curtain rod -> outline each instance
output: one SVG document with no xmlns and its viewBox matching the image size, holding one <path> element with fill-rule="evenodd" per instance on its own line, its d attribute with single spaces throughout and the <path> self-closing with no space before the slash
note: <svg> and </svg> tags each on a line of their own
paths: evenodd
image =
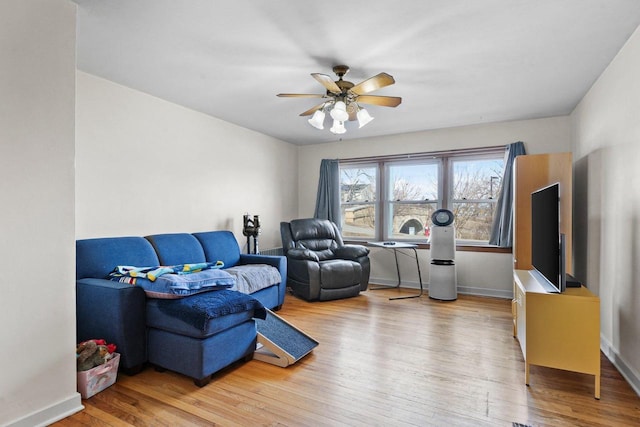
<svg viewBox="0 0 640 427">
<path fill-rule="evenodd" d="M 374 156 L 352 158 L 336 159 L 340 162 L 359 162 L 379 161 L 400 160 L 407 160 L 434 157 L 442 157 L 446 155 L 458 155 L 473 154 L 494 153 L 499 150 L 506 150 L 508 145 L 500 145 L 498 146 L 449 150 L 442 150 L 429 152 L 425 152 L 401 154 Z"/>
</svg>

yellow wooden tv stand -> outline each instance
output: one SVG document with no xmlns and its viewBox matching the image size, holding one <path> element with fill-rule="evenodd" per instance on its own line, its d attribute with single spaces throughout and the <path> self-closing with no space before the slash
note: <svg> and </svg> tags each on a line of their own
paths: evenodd
<svg viewBox="0 0 640 427">
<path fill-rule="evenodd" d="M 514 292 L 513 309 L 514 335 L 519 341 L 525 361 L 525 382 L 528 386 L 530 365 L 542 366 L 595 375 L 595 398 L 600 399 L 600 300 L 585 287 L 569 288 L 561 294 L 547 292 L 529 270 L 514 270 Z"/>
</svg>

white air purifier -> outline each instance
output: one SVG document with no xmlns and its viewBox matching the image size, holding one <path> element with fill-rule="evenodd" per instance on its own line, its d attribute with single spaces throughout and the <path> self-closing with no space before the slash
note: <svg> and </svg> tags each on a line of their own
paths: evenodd
<svg viewBox="0 0 640 427">
<path fill-rule="evenodd" d="M 451 211 L 444 209 L 439 209 L 433 213 L 430 237 L 430 275 L 428 292 L 430 298 L 440 300 L 450 301 L 457 299 L 457 277 L 455 261 L 455 229 L 453 224 L 454 216 Z"/>
</svg>

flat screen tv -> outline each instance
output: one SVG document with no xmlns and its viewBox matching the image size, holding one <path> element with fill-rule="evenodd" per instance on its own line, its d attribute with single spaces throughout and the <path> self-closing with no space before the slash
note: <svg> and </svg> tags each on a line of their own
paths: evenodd
<svg viewBox="0 0 640 427">
<path fill-rule="evenodd" d="M 532 232 L 531 236 L 532 246 L 532 265 L 537 277 L 542 280 L 543 284 L 550 292 L 564 292 L 566 287 L 564 249 L 564 237 L 560 232 L 560 184 L 556 183 L 535 191 L 531 195 L 531 206 Z"/>
</svg>

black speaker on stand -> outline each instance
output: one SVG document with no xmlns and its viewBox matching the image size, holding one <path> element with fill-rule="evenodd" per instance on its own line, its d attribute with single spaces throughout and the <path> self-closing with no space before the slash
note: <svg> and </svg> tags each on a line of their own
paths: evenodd
<svg viewBox="0 0 640 427">
<path fill-rule="evenodd" d="M 258 237 L 260 233 L 260 225 L 259 216 L 255 214 L 252 218 L 248 213 L 243 216 L 243 235 L 247 237 L 247 253 L 259 254 Z M 254 242 L 253 253 L 251 250 L 251 239 L 252 237 Z"/>
</svg>

